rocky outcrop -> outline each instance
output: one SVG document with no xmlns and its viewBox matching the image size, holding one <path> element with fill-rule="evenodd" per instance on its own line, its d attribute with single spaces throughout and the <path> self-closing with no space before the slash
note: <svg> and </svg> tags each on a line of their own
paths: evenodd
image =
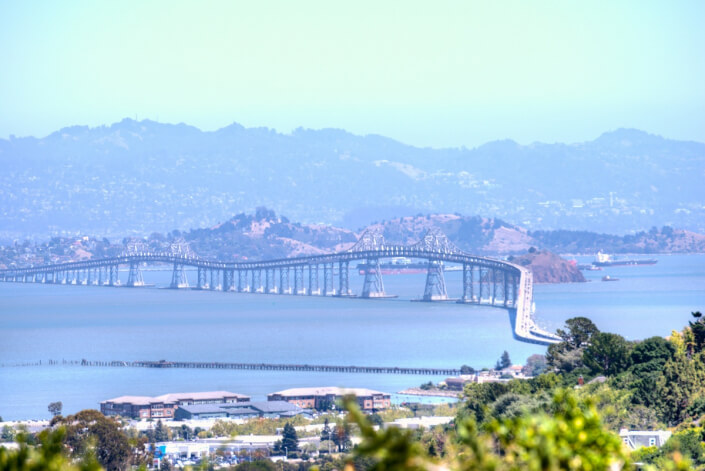
<svg viewBox="0 0 705 471">
<path fill-rule="evenodd" d="M 509 261 L 529 268 L 533 274 L 534 283 L 560 283 L 585 282 L 586 280 L 575 264 L 553 253 L 546 251 L 537 251 L 531 248 L 528 253 L 518 256 L 509 257 Z"/>
</svg>

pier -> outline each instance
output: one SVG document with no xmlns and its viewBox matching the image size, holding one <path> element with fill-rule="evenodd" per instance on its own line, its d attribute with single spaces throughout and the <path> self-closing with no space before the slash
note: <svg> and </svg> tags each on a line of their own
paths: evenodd
<svg viewBox="0 0 705 471">
<path fill-rule="evenodd" d="M 213 369 L 236 370 L 265 371 L 290 371 L 334 373 L 393 374 L 405 375 L 454 376 L 461 374 L 460 369 L 436 367 L 401 367 L 379 366 L 331 365 L 297 364 L 265 363 L 219 362 L 169 361 L 164 360 L 154 361 L 89 360 L 84 359 L 80 360 L 53 360 L 33 362 L 26 362 L 12 365 L 2 364 L 3 367 L 56 366 L 105 367 L 126 368 L 193 369 Z"/>
</svg>

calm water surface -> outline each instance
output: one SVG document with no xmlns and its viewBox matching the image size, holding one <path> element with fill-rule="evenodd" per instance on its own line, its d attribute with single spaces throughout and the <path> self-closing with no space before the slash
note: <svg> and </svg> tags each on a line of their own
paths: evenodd
<svg viewBox="0 0 705 471">
<path fill-rule="evenodd" d="M 224 389 L 264 399 L 267 393 L 291 387 L 333 385 L 370 388 L 393 392 L 441 377 L 399 376 L 302 372 L 267 372 L 204 370 L 166 370 L 74 367 L 68 366 L 10 366 L 26 362 L 65 360 L 173 360 L 458 367 L 464 363 L 475 367 L 492 366 L 505 349 L 515 363 L 523 363 L 530 354 L 546 352 L 544 347 L 517 342 L 512 336 L 507 313 L 500 309 L 443 303 L 432 304 L 408 302 L 423 293 L 424 275 L 402 275 L 385 277 L 386 292 L 400 295 L 397 299 L 373 300 L 283 296 L 158 289 L 169 282 L 170 272 L 145 272 L 145 282 L 157 284 L 154 288 L 120 288 L 0 283 L 0 365 L 0 416 L 6 419 L 48 418 L 47 403 L 61 399 L 66 413 L 99 406 L 99 401 L 121 395 L 156 395 L 168 392 Z M 590 317 L 603 330 L 619 333 L 630 339 L 669 334 L 672 329 L 680 329 L 689 319 L 691 310 L 705 310 L 705 255 L 660 256 L 658 265 L 637 267 L 616 267 L 584 274 L 594 281 L 580 284 L 536 285 L 535 298 L 539 323 L 554 331 L 565 319 L 579 315 Z M 461 272 L 446 274 L 450 296 L 461 295 Z M 606 274 L 621 279 L 606 284 L 599 279 Z M 351 277 L 361 289 L 361 278 L 351 272 Z M 190 272 L 190 282 L 195 283 L 195 272 Z"/>
</svg>

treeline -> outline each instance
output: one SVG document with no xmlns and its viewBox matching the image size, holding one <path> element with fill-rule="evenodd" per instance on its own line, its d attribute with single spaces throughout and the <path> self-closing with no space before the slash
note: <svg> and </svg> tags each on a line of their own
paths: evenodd
<svg viewBox="0 0 705 471">
<path fill-rule="evenodd" d="M 623 236 L 585 231 L 557 230 L 529 231 L 529 235 L 538 246 L 559 253 L 579 253 L 592 254 L 600 251 L 612 253 L 662 253 L 679 252 L 684 253 L 705 251 L 705 237 L 694 238 L 698 234 L 690 234 L 680 230 L 676 230 L 669 226 L 664 226 L 660 229 L 653 227 L 649 230 Z"/>
</svg>

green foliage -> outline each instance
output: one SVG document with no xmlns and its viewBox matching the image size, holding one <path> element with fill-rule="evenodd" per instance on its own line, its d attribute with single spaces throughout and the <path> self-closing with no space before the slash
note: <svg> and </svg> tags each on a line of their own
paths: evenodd
<svg viewBox="0 0 705 471">
<path fill-rule="evenodd" d="M 703 432 L 703 428 L 700 427 L 673 434 L 660 450 L 660 456 L 667 456 L 671 455 L 675 452 L 679 453 L 690 460 L 692 465 L 700 466 L 705 465 L 705 446 Z M 657 463 L 659 460 L 655 460 Z"/>
<path fill-rule="evenodd" d="M 388 422 L 393 422 L 398 419 L 414 417 L 414 413 L 407 408 L 401 407 L 394 407 L 389 409 L 383 410 L 377 412 L 385 423 Z"/>
<path fill-rule="evenodd" d="M 51 402 L 48 406 L 48 411 L 53 415 L 51 416 L 56 416 L 61 415 L 62 411 L 63 405 L 61 401 L 56 401 L 58 402 Z"/>
<path fill-rule="evenodd" d="M 556 332 L 558 336 L 562 338 L 569 348 L 574 350 L 588 345 L 591 341 L 593 336 L 599 333 L 599 329 L 595 325 L 590 319 L 583 317 L 577 317 L 566 320 L 565 324 L 566 328 L 565 330 L 559 328 Z"/>
<path fill-rule="evenodd" d="M 331 438 L 331 431 L 328 418 L 326 417 L 324 424 L 324 427 L 323 427 L 321 432 L 320 439 L 321 442 L 330 440 Z"/>
<path fill-rule="evenodd" d="M 538 354 L 534 354 L 528 357 L 526 364 L 523 370 L 524 374 L 531 376 L 537 376 L 545 372 L 547 368 L 546 356 Z"/>
<path fill-rule="evenodd" d="M 15 430 L 10 426 L 6 424 L 7 425 L 4 425 L 1 432 L 0 433 L 0 439 L 3 441 L 13 441 L 15 436 Z"/>
<path fill-rule="evenodd" d="M 299 415 L 291 418 L 268 419 L 254 418 L 249 420 L 242 424 L 240 424 L 230 421 L 216 420 L 210 431 L 212 435 L 218 437 L 242 435 L 272 435 L 276 434 L 278 429 L 282 429 L 287 423 L 296 426 L 306 425 L 310 422 L 302 416 Z"/>
<path fill-rule="evenodd" d="M 583 363 L 590 369 L 593 374 L 601 374 L 609 376 L 615 375 L 624 371 L 630 366 L 631 344 L 625 340 L 622 336 L 616 334 L 599 332 L 593 335 L 588 346 L 585 349 L 583 353 Z"/>
<path fill-rule="evenodd" d="M 705 319 L 699 311 L 691 313 L 696 322 L 689 322 L 689 327 L 692 332 L 693 336 L 693 353 L 698 353 L 705 349 Z"/>
<path fill-rule="evenodd" d="M 662 366 L 667 361 L 673 358 L 675 352 L 675 348 L 672 343 L 661 337 L 655 336 L 646 339 L 636 344 L 631 353 L 631 360 L 633 364 L 633 368 L 645 364 L 652 364 L 653 361 Z"/>
<path fill-rule="evenodd" d="M 361 429 L 362 441 L 355 451 L 356 455 L 375 458 L 372 470 L 424 470 L 438 467 L 454 470 L 480 471 L 539 470 L 598 470 L 619 469 L 631 465 L 619 438 L 605 429 L 594 406 L 588 402 L 582 403 L 569 391 L 563 390 L 555 394 L 546 413 L 526 414 L 501 420 L 494 419 L 481 431 L 471 419 L 460 421 L 453 443 L 444 444 L 444 453 L 429 453 L 429 437 L 418 442 L 414 441 L 410 432 L 392 428 L 376 432 L 351 401 L 347 404 L 351 419 Z"/>
<path fill-rule="evenodd" d="M 161 420 L 158 420 L 156 426 L 154 430 L 154 438 L 156 442 L 163 442 L 169 440 L 169 432 L 167 427 L 163 424 Z"/>
<path fill-rule="evenodd" d="M 97 459 L 107 471 L 117 471 L 125 468 L 131 457 L 131 451 L 127 437 L 120 429 L 120 425 L 116 420 L 106 417 L 96 410 L 85 410 L 60 419 L 57 424 L 63 425 L 67 431 L 63 441 L 71 451 L 71 457 L 80 457 L 88 453 L 94 452 Z"/>
<path fill-rule="evenodd" d="M 27 443 L 27 436 L 18 437 L 19 448 L 12 450 L 0 446 L 0 471 L 100 471 L 101 467 L 90 450 L 75 459 L 70 458 L 66 453 L 63 444 L 66 437 L 66 431 L 63 427 L 55 430 L 45 430 L 38 435 L 39 446 L 32 446 Z"/>
<path fill-rule="evenodd" d="M 287 455 L 294 452 L 298 451 L 298 440 L 297 433 L 294 427 L 291 423 L 287 423 L 284 427 L 282 434 L 281 447 L 286 451 Z"/>
<path fill-rule="evenodd" d="M 505 393 L 510 392 L 510 386 L 505 383 L 493 383 L 470 383 L 465 385 L 463 393 L 463 397 L 464 401 L 459 410 L 459 417 L 463 418 L 468 417 L 479 423 L 484 422 L 489 412 L 487 407 Z"/>
<path fill-rule="evenodd" d="M 503 353 L 495 366 L 495 369 L 499 370 L 507 368 L 512 365 L 511 364 L 511 360 L 508 352 L 505 350 Z"/>
<path fill-rule="evenodd" d="M 656 396 L 659 400 L 657 405 L 665 422 L 671 425 L 675 425 L 687 418 L 686 414 L 692 400 L 696 397 L 705 395 L 705 366 L 703 362 L 703 352 L 692 359 L 682 357 L 666 362 L 662 374 L 658 379 L 656 386 Z"/>
<path fill-rule="evenodd" d="M 599 331 L 592 321 L 584 317 L 570 318 L 565 323 L 565 329 L 558 329 L 556 333 L 562 338 L 562 342 L 549 346 L 546 356 L 547 364 L 556 371 L 560 373 L 567 373 L 583 367 L 583 351 L 590 343 L 593 336 L 599 333 Z"/>
<path fill-rule="evenodd" d="M 351 433 L 349 422 L 345 421 L 335 425 L 331 433 L 331 439 L 336 446 L 339 452 L 347 451 L 352 444 L 350 437 Z"/>
</svg>

